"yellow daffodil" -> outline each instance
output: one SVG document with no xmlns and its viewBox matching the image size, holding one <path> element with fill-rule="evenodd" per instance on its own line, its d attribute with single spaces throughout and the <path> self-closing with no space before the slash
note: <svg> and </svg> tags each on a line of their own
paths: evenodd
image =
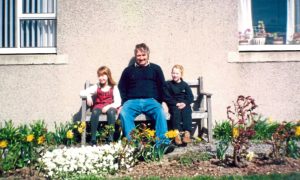
<svg viewBox="0 0 300 180">
<path fill-rule="evenodd" d="M 255 152 L 250 152 L 252 151 L 248 152 L 247 156 L 246 154 L 246 158 L 248 161 L 252 161 L 252 160 L 255 154 L 253 153 Z"/>
<path fill-rule="evenodd" d="M 74 136 L 73 132 L 71 131 L 73 130 L 68 130 L 66 135 L 68 139 L 72 139 Z"/>
<path fill-rule="evenodd" d="M 1 140 L 0 143 L 0 148 L 3 149 L 7 147 L 8 143 L 6 140 Z"/>
<path fill-rule="evenodd" d="M 31 134 L 27 136 L 26 139 L 27 142 L 32 142 L 34 140 L 34 136 L 35 135 Z"/>
<path fill-rule="evenodd" d="M 80 134 L 83 132 L 83 128 L 82 127 L 78 127 L 78 129 L 77 129 Z"/>
<path fill-rule="evenodd" d="M 272 124 L 274 122 L 272 117 L 269 117 L 267 121 L 268 124 Z"/>
<path fill-rule="evenodd" d="M 166 137 L 171 139 L 176 137 L 179 133 L 179 131 L 177 130 L 172 130 L 168 131 L 165 135 Z"/>
<path fill-rule="evenodd" d="M 39 137 L 38 138 L 37 143 L 39 144 L 43 144 L 45 141 L 45 136 L 41 136 Z"/>
<path fill-rule="evenodd" d="M 239 129 L 236 127 L 234 127 L 232 132 L 233 136 L 233 138 L 237 138 L 239 135 Z"/>
<path fill-rule="evenodd" d="M 295 136 L 300 136 L 300 126 L 296 126 L 295 129 Z"/>
<path fill-rule="evenodd" d="M 86 122 L 84 120 L 83 122 L 81 122 L 80 126 L 83 130 L 86 126 Z"/>
<path fill-rule="evenodd" d="M 150 137 L 154 137 L 155 133 L 155 131 L 150 129 L 146 129 L 145 131 Z"/>
</svg>

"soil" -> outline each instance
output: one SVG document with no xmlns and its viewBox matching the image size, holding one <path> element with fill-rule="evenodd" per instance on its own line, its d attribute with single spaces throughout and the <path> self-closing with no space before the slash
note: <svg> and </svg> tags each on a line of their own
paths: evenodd
<svg viewBox="0 0 300 180">
<path fill-rule="evenodd" d="M 227 175 L 240 175 L 269 174 L 278 173 L 285 174 L 293 172 L 300 172 L 300 159 L 286 158 L 282 161 L 275 161 L 265 155 L 270 151 L 270 147 L 261 144 L 255 145 L 253 150 L 260 155 L 255 158 L 251 161 L 247 161 L 245 162 L 247 166 L 243 168 L 238 168 L 229 163 L 225 163 L 214 158 L 204 161 L 197 160 L 196 155 L 207 151 L 213 158 L 216 150 L 214 145 L 206 144 L 197 145 L 191 145 L 184 147 L 176 148 L 174 152 L 168 154 L 159 162 L 145 162 L 141 161 L 136 165 L 130 169 L 125 171 L 121 171 L 117 174 L 108 176 L 108 178 L 115 178 L 130 177 L 134 179 L 139 179 L 143 177 L 155 176 L 163 179 L 171 177 L 192 177 L 202 175 L 220 176 Z M 31 171 L 27 168 L 24 168 L 11 173 L 2 179 L 45 179 L 42 175 L 36 171 Z M 187 155 L 187 154 L 194 160 L 189 163 L 180 163 L 180 157 Z M 230 147 L 227 151 L 227 157 L 230 157 L 231 150 Z"/>
<path fill-rule="evenodd" d="M 202 175 L 209 176 L 238 175 L 269 174 L 276 173 L 280 173 L 285 174 L 293 172 L 300 172 L 300 159 L 287 158 L 283 164 L 267 163 L 252 162 L 248 163 L 247 167 L 239 168 L 231 166 L 222 165 L 218 164 L 216 159 L 212 159 L 209 161 L 194 162 L 193 164 L 187 165 L 183 165 L 178 162 L 179 161 L 166 159 L 160 162 L 156 162 L 148 163 L 142 162 L 134 167 L 129 171 L 123 172 L 113 177 L 131 177 L 134 179 L 138 179 L 142 177 L 157 176 L 162 178 L 177 177 L 192 177 Z"/>
<path fill-rule="evenodd" d="M 262 175 L 278 173 L 282 174 L 286 174 L 294 172 L 300 172 L 300 159 L 295 159 L 286 157 L 280 161 L 276 161 L 268 157 L 271 151 L 271 146 L 266 144 L 258 144 L 252 144 L 249 150 L 256 153 L 256 157 L 251 161 L 245 161 L 246 167 L 240 168 L 233 166 L 230 160 L 232 153 L 232 147 L 229 147 L 226 153 L 227 161 L 221 161 L 215 158 L 216 148 L 214 144 L 204 144 L 190 145 L 186 147 L 180 147 L 175 149 L 175 151 L 169 154 L 165 155 L 161 162 L 140 162 L 135 166 L 129 170 L 121 172 L 112 177 L 131 177 L 134 179 L 139 179 L 143 177 L 156 176 L 163 179 L 171 177 L 191 177 L 203 175 L 204 176 L 213 176 L 236 175 L 249 175 L 262 174 Z M 198 155 L 204 152 L 211 154 L 212 159 L 204 161 L 199 161 Z M 189 157 L 194 160 L 189 163 L 180 163 L 180 158 L 184 156 Z"/>
</svg>

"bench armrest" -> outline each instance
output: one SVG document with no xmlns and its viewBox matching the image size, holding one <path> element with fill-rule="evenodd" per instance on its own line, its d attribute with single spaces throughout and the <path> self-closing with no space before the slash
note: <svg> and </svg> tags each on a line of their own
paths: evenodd
<svg viewBox="0 0 300 180">
<path fill-rule="evenodd" d="M 87 99 L 88 96 L 89 98 L 89 95 L 85 94 L 81 94 L 79 95 L 81 99 Z M 95 95 L 92 95 L 91 98 L 94 98 Z"/>
<path fill-rule="evenodd" d="M 200 95 L 204 95 L 209 97 L 212 96 L 212 93 L 204 92 L 200 92 Z"/>
</svg>

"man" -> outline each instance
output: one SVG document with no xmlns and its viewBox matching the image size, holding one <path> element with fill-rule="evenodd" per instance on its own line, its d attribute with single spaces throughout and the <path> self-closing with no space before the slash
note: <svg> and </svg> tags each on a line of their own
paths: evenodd
<svg viewBox="0 0 300 180">
<path fill-rule="evenodd" d="M 165 134 L 167 131 L 167 124 L 165 114 L 161 104 L 162 100 L 162 95 L 163 91 L 162 87 L 165 81 L 163 73 L 161 69 L 158 65 L 149 62 L 149 55 L 150 51 L 147 45 L 143 43 L 136 45 L 134 52 L 135 56 L 135 63 L 129 66 L 124 70 L 122 74 L 118 85 L 120 92 L 122 100 L 122 109 L 120 115 L 120 117 L 124 134 L 129 140 L 131 139 L 130 135 L 131 131 L 135 128 L 134 119 L 139 115 L 143 113 L 152 119 L 156 121 L 155 126 L 156 132 L 156 136 L 161 141 L 169 143 L 168 139 L 166 139 Z"/>
</svg>

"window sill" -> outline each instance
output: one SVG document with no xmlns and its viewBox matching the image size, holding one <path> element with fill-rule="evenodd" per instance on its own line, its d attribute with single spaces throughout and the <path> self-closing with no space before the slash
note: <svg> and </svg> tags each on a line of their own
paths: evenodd
<svg viewBox="0 0 300 180">
<path fill-rule="evenodd" d="M 228 55 L 228 59 L 227 61 L 231 63 L 253 63 L 274 62 L 300 62 L 300 46 L 298 45 L 269 45 L 272 46 L 272 50 L 269 48 L 268 50 L 267 47 L 264 48 L 266 49 L 258 48 L 258 46 L 262 47 L 264 46 L 268 46 L 268 45 L 241 45 L 244 46 L 254 46 L 251 50 L 249 49 L 242 51 L 239 48 L 239 51 L 229 52 Z M 281 49 L 283 48 L 278 49 L 274 46 L 282 46 L 289 47 L 289 48 Z"/>
<path fill-rule="evenodd" d="M 240 53 L 241 52 L 247 52 L 268 51 L 297 51 L 299 50 L 300 52 L 300 45 L 239 45 L 238 49 Z"/>
<path fill-rule="evenodd" d="M 47 54 L 36 54 L 20 55 L 17 54 L 13 55 L 0 55 L 0 65 L 31 65 L 50 64 L 67 64 L 68 62 L 68 56 L 66 55 Z"/>
<path fill-rule="evenodd" d="M 0 55 L 3 54 L 12 54 L 16 55 L 21 54 L 55 54 L 56 52 L 56 48 L 0 48 Z"/>
</svg>

